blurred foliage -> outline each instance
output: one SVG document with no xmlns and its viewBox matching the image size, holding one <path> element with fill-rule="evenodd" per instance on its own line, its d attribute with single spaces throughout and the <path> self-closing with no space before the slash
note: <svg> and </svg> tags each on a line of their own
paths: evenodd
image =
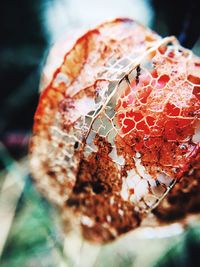
<svg viewBox="0 0 200 267">
<path fill-rule="evenodd" d="M 193 267 L 200 266 L 200 226 L 196 227 L 198 226 L 191 228 L 185 233 L 184 237 L 176 246 L 172 246 L 167 252 L 158 262 L 154 267 Z"/>
<path fill-rule="evenodd" d="M 11 157 L 6 148 L 0 146 L 0 166 L 6 174 L 13 163 L 13 156 L 19 158 L 27 154 L 28 136 L 31 130 L 34 114 L 38 100 L 38 88 L 41 70 L 51 41 L 50 29 L 47 29 L 44 19 L 44 12 L 47 5 L 57 0 L 8 0 L 0 2 L 0 34 L 1 38 L 0 49 L 0 81 L 1 87 L 0 94 L 1 100 L 0 111 L 0 138 L 11 153 Z M 24 190 L 18 201 L 14 219 L 0 262 L 0 267 L 45 267 L 66 266 L 73 267 L 77 266 L 69 253 L 63 254 L 63 237 L 56 222 L 57 214 L 54 209 L 42 198 L 33 185 L 31 178 L 27 176 Z M 118 241 L 96 249 L 91 245 L 86 248 L 82 260 L 85 256 L 86 263 L 81 262 L 78 267 L 87 267 L 87 257 L 89 261 L 89 250 L 95 249 L 98 251 L 92 267 L 147 267 L 154 266 L 158 267 L 200 266 L 200 248 L 199 227 L 188 231 L 185 235 L 179 235 L 172 237 L 160 239 L 135 239 L 128 235 Z M 200 29 L 200 21 L 199 16 L 200 0 L 178 1 L 150 0 L 155 14 L 152 27 L 162 35 L 175 34 L 184 45 L 191 48 L 199 37 Z M 3 174 L 0 178 L 0 191 L 4 178 Z M 160 257 L 159 261 L 155 266 L 155 261 Z"/>
<path fill-rule="evenodd" d="M 13 225 L 9 234 L 2 257 L 0 267 L 35 266 L 57 266 L 62 255 L 61 243 L 60 245 L 61 239 L 55 229 L 55 222 L 52 218 L 52 209 L 47 202 L 43 199 L 33 186 L 29 177 L 27 177 L 26 184 L 22 195 L 19 200 L 16 211 Z"/>
</svg>

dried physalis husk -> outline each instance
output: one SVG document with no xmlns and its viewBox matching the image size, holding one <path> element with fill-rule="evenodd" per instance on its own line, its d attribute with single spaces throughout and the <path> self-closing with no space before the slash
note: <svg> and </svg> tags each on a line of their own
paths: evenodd
<svg viewBox="0 0 200 267">
<path fill-rule="evenodd" d="M 168 37 L 163 39 L 155 33 L 130 19 L 116 19 L 87 32 L 74 42 L 71 49 L 65 53 L 64 59 L 51 78 L 47 87 L 42 90 L 36 114 L 30 151 L 32 172 L 38 188 L 53 202 L 59 206 L 64 220 L 73 222 L 75 218 L 85 238 L 99 242 L 109 241 L 127 232 L 140 226 L 147 215 L 152 213 L 164 223 L 187 215 L 191 212 L 197 211 L 200 203 L 199 192 L 200 187 L 199 178 L 200 167 L 199 163 L 200 119 L 200 59 L 190 51 L 180 46 L 175 37 Z"/>
</svg>

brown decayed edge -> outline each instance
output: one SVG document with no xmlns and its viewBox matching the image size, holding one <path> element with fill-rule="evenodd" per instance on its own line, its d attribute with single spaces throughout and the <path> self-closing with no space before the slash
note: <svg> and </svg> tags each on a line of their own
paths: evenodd
<svg viewBox="0 0 200 267">
<path fill-rule="evenodd" d="M 98 242 L 106 242 L 114 239 L 120 235 L 138 227 L 145 214 L 153 209 L 155 215 L 162 221 L 167 222 L 197 210 L 199 186 L 199 146 L 196 140 L 200 108 L 199 97 L 200 79 L 198 75 L 200 60 L 174 41 L 170 42 L 166 40 L 162 41 L 158 35 L 129 19 L 117 19 L 111 22 L 105 23 L 87 33 L 77 40 L 72 49 L 67 53 L 61 66 L 55 73 L 49 86 L 42 92 L 36 113 L 32 140 L 30 148 L 31 154 L 31 168 L 38 187 L 45 195 L 60 207 L 66 221 L 71 220 L 70 216 L 75 216 L 80 223 L 83 234 L 86 239 Z M 176 179 L 181 179 L 169 193 L 168 191 Z M 127 72 L 126 64 L 130 64 L 127 75 L 119 75 Z M 183 209 L 183 203 L 187 202 Z"/>
<path fill-rule="evenodd" d="M 190 165 L 189 169 L 183 176 L 170 192 L 153 212 L 160 221 L 161 223 L 165 222 L 174 222 L 185 217 L 190 214 L 200 213 L 200 193 L 199 195 L 200 189 L 200 150 L 198 146 L 198 151 L 196 155 Z"/>
</svg>

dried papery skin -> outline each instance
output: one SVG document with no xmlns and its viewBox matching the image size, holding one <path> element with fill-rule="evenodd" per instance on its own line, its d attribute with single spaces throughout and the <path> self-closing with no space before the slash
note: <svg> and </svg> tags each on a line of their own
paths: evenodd
<svg viewBox="0 0 200 267">
<path fill-rule="evenodd" d="M 89 111 L 86 109 L 91 107 L 87 104 L 92 104 L 91 110 L 95 110 L 99 109 L 103 101 L 105 102 L 107 95 L 107 85 L 111 82 L 107 79 L 98 78 L 98 72 L 102 71 L 102 67 L 108 62 L 113 61 L 131 51 L 134 44 L 137 45 L 137 53 L 142 53 L 146 48 L 145 38 L 151 35 L 152 42 L 159 37 L 143 27 L 132 21 L 127 19 L 117 19 L 117 20 L 103 24 L 96 29 L 90 31 L 76 41 L 74 46 L 66 55 L 63 63 L 59 69 L 55 72 L 53 80 L 50 84 L 42 93 L 35 117 L 33 145 L 32 163 L 33 169 L 40 170 L 40 172 L 36 171 L 35 178 L 39 179 L 41 188 L 52 198 L 59 203 L 63 203 L 68 197 L 68 192 L 59 192 L 72 189 L 76 179 L 76 174 L 80 157 L 80 150 L 83 145 L 83 140 L 88 131 L 87 121 L 91 118 L 85 118 L 84 113 Z M 54 191 L 53 197 L 49 189 L 47 185 L 52 187 Z M 68 157 L 69 161 L 64 160 Z M 60 149 L 56 149 L 59 145 Z M 78 149 L 74 149 L 77 145 Z M 59 180 L 61 184 L 59 187 Z"/>
<path fill-rule="evenodd" d="M 144 216 L 158 206 L 156 215 L 160 217 L 169 210 L 159 211 L 162 199 L 178 192 L 177 188 L 181 186 L 181 177 L 188 175 L 195 170 L 191 180 L 198 181 L 199 165 L 195 163 L 199 154 L 199 114 L 200 108 L 199 93 L 200 79 L 199 75 L 200 65 L 200 59 L 194 56 L 192 52 L 181 47 L 173 36 L 161 39 L 158 35 L 129 19 L 117 19 L 112 22 L 105 23 L 83 35 L 66 55 L 60 68 L 56 71 L 50 84 L 42 93 L 35 117 L 34 132 L 31 148 L 31 164 L 34 176 L 38 186 L 52 201 L 60 206 L 63 214 L 71 214 L 63 220 L 69 220 L 74 215 L 81 226 L 83 234 L 87 239 L 99 242 L 108 241 L 139 226 Z M 170 192 L 176 181 L 179 181 Z M 191 210 L 188 208 L 184 215 Z"/>
<path fill-rule="evenodd" d="M 157 208 L 153 211 L 154 213 L 161 223 L 172 222 L 182 219 L 186 218 L 187 215 L 191 214 L 200 213 L 200 193 L 199 195 L 200 189 L 200 155 L 199 150 L 197 155 L 191 164 L 190 169 L 180 180 L 169 193 L 161 202 Z"/>
</svg>

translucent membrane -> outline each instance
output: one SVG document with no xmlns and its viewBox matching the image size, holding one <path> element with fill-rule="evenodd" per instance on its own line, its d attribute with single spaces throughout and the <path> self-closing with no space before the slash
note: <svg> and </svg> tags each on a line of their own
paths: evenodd
<svg viewBox="0 0 200 267">
<path fill-rule="evenodd" d="M 34 134 L 32 139 L 31 154 L 31 164 L 34 176 L 39 188 L 54 202 L 58 204 L 62 209 L 64 220 L 70 220 L 80 225 L 84 236 L 88 239 L 98 241 L 108 241 L 139 226 L 145 217 L 154 209 L 160 219 L 172 209 L 165 210 L 162 200 L 171 194 L 170 189 L 183 177 L 190 175 L 191 179 L 197 181 L 199 166 L 197 158 L 199 154 L 199 120 L 200 100 L 199 96 L 200 80 L 199 74 L 200 66 L 200 59 L 196 57 L 189 51 L 180 46 L 174 37 L 169 37 L 162 39 L 154 33 L 131 20 L 123 19 L 118 19 L 112 22 L 103 24 L 96 29 L 88 32 L 76 42 L 72 50 L 67 53 L 61 66 L 55 73 L 53 79 L 50 84 L 42 93 L 35 117 Z"/>
</svg>

